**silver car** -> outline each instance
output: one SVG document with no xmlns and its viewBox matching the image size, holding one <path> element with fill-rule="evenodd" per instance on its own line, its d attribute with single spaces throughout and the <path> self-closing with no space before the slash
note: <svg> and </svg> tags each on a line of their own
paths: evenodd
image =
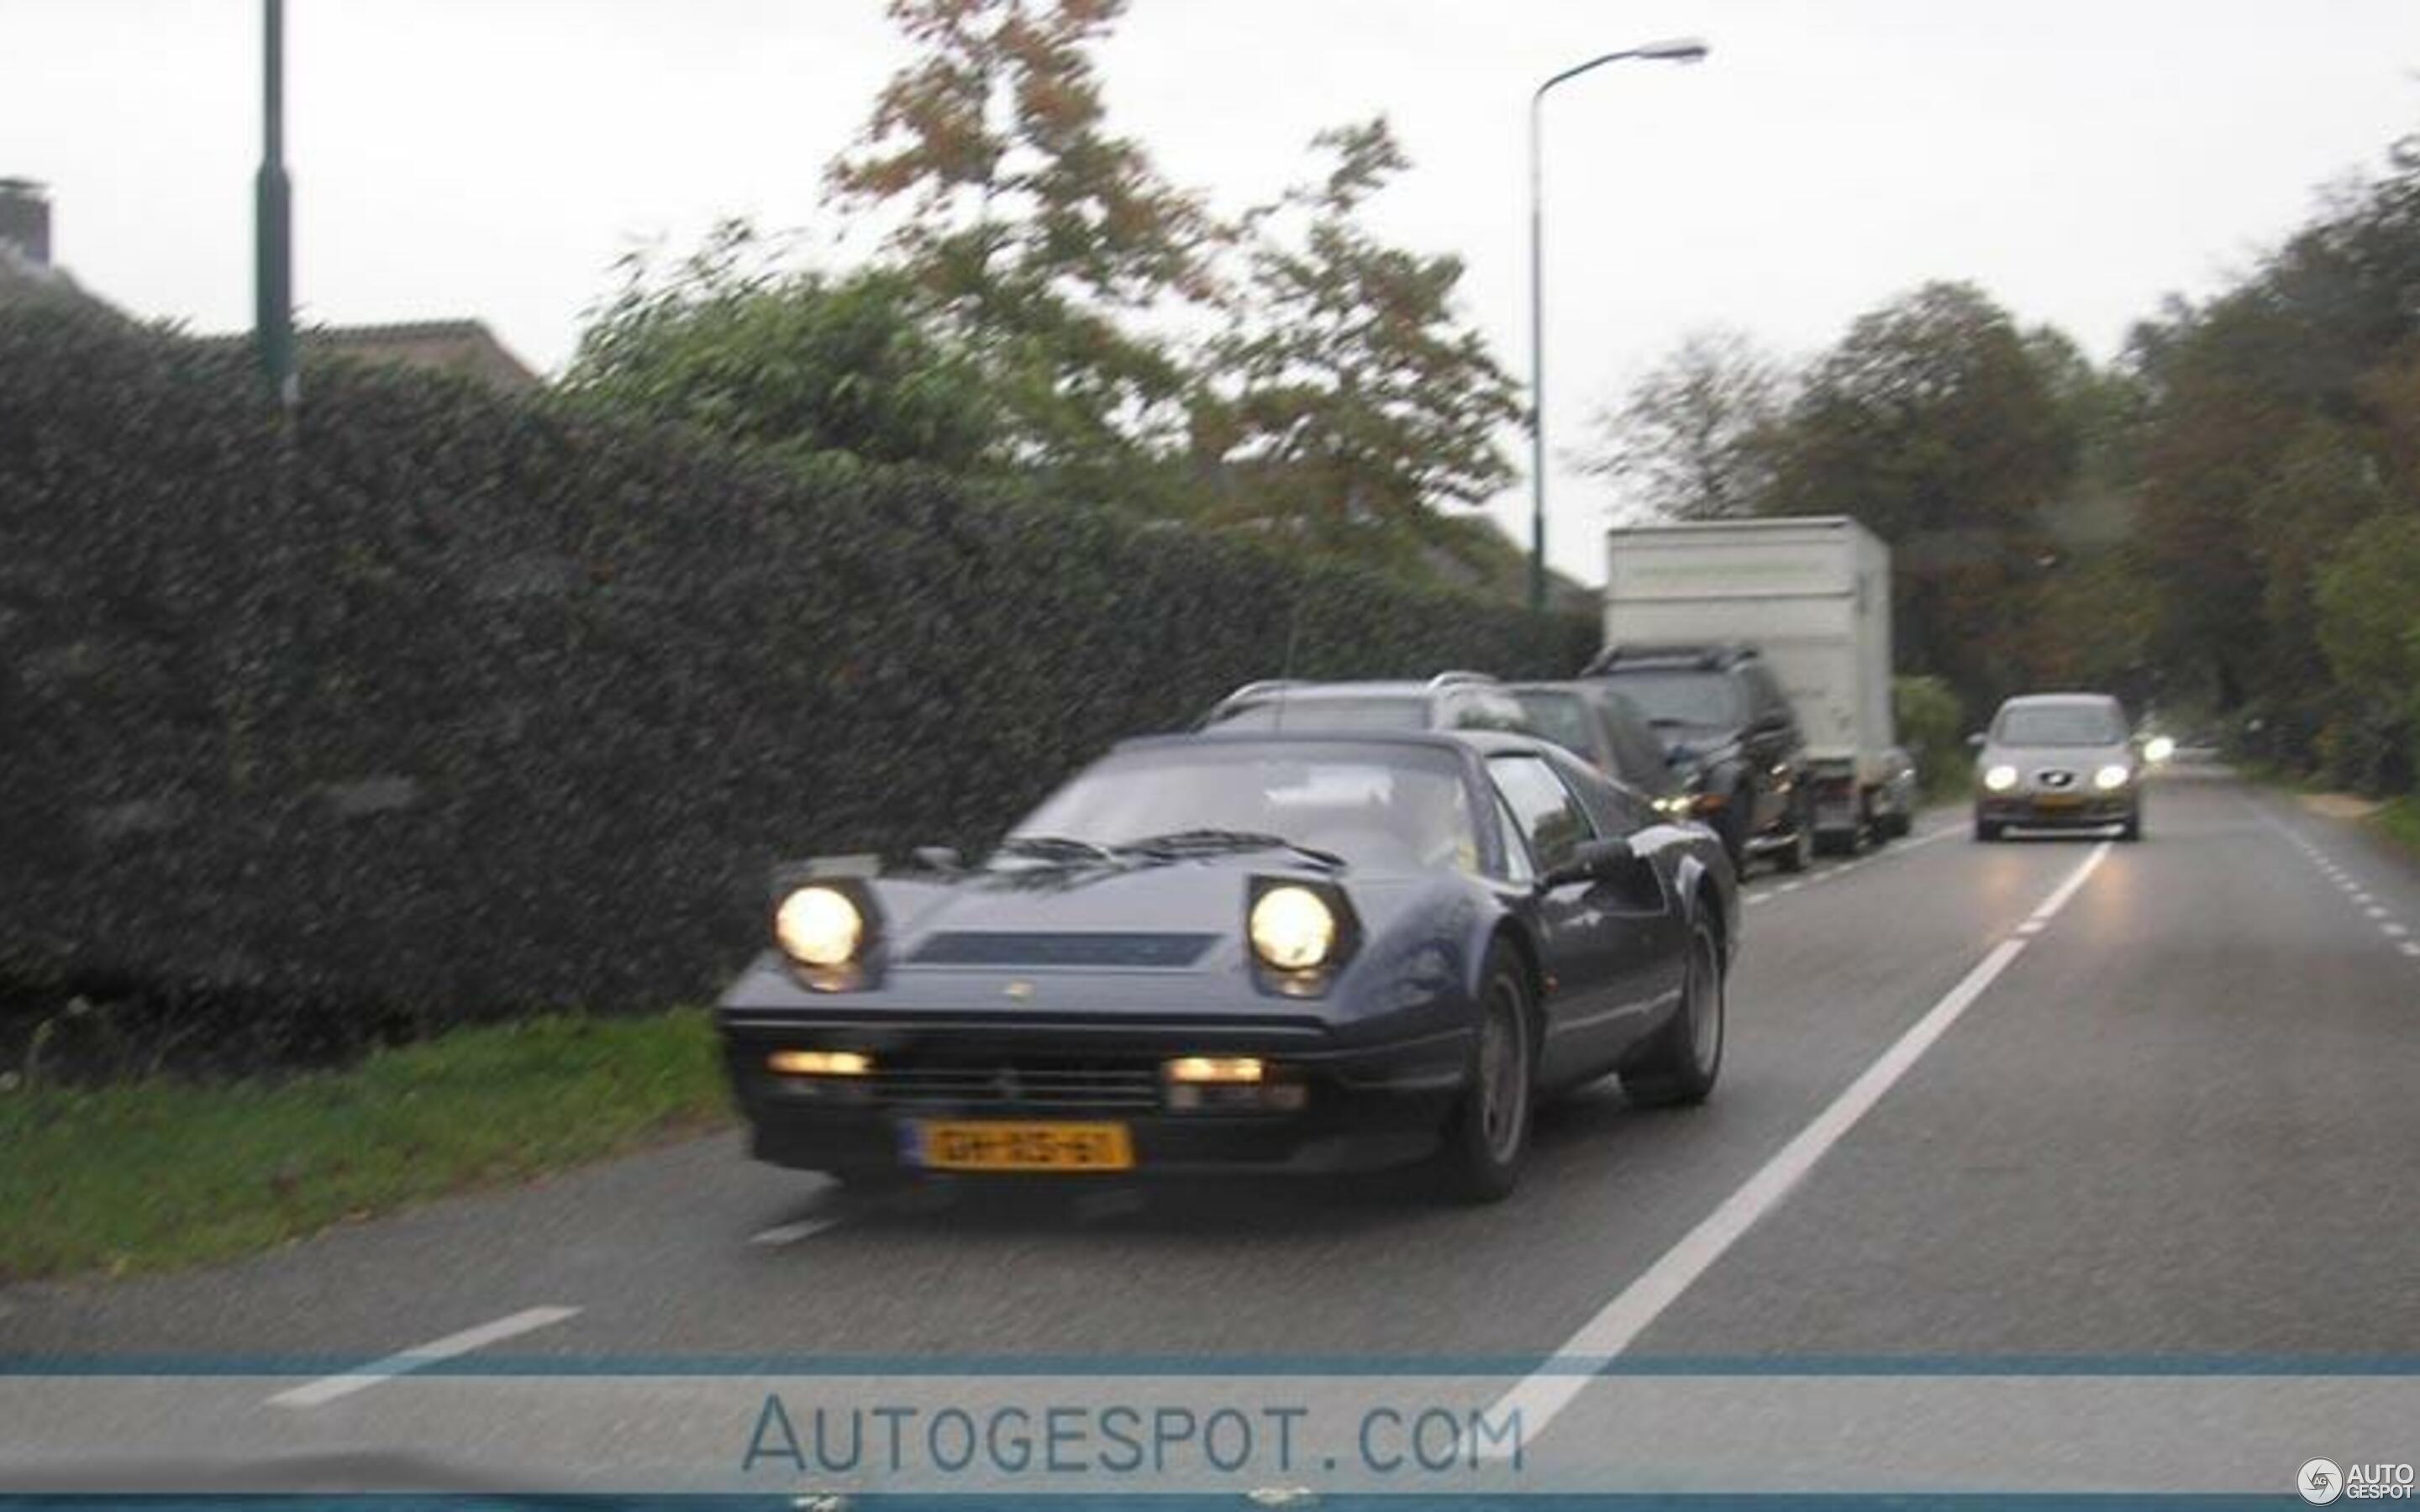
<svg viewBox="0 0 2420 1512">
<path fill-rule="evenodd" d="M 2141 836 L 2146 763 L 2133 741 L 2127 712 L 2115 698 L 2100 694 L 2068 693 L 2014 697 L 2002 704 L 1988 733 L 1969 736 L 1978 750 L 1973 828 L 1977 841 L 1996 841 L 2007 827 L 2117 828 L 2122 840 L 2136 841 Z"/>
</svg>

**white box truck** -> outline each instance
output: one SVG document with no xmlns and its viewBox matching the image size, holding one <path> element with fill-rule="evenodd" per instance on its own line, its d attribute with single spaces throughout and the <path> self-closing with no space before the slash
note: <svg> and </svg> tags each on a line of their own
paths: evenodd
<svg viewBox="0 0 2420 1512">
<path fill-rule="evenodd" d="M 1804 517 L 1692 522 L 1611 531 L 1604 626 L 1608 654 L 1623 646 L 1744 644 L 1756 650 L 1780 684 L 1800 722 L 1817 838 L 1836 848 L 1854 848 L 1861 840 L 1906 833 L 1915 798 L 1914 772 L 1896 741 L 1893 715 L 1890 566 L 1887 547 L 1847 517 Z"/>
</svg>

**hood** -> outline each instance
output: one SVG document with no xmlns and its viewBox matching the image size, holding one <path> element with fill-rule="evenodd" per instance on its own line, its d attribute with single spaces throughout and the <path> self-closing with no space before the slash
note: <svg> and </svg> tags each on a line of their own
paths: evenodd
<svg viewBox="0 0 2420 1512">
<path fill-rule="evenodd" d="M 891 970 L 989 968 L 1024 973 L 1063 970 L 1218 971 L 1244 963 L 1248 888 L 1255 875 L 1335 884 L 1344 891 L 1367 931 L 1376 932 L 1402 909 L 1404 899 L 1433 885 L 1434 879 L 1419 874 L 1321 869 L 1274 850 L 1166 861 L 1138 861 L 971 872 L 958 878 L 884 879 L 875 885 L 889 941 L 885 952 Z"/>
<path fill-rule="evenodd" d="M 1677 771 L 1684 773 L 1727 756 L 1737 746 L 1736 732 L 1729 728 L 1706 726 L 1681 726 L 1658 729 L 1655 733 L 1664 745 L 1669 764 Z"/>
<path fill-rule="evenodd" d="M 915 873 L 868 879 L 883 938 L 873 981 L 829 996 L 809 994 L 768 949 L 724 1000 L 845 1012 L 907 1011 L 1030 1020 L 1059 1016 L 1252 1013 L 1343 1025 L 1409 1004 L 1430 1004 L 1462 992 L 1461 947 L 1482 923 L 1486 887 L 1452 872 L 1322 870 L 1277 850 L 1163 862 L 1120 862 L 949 874 Z M 1361 943 L 1323 993 L 1298 997 L 1273 995 L 1258 984 L 1246 933 L 1248 890 L 1254 876 L 1327 883 L 1342 889 L 1360 925 Z"/>
<path fill-rule="evenodd" d="M 895 969 L 925 965 L 996 965 L 1016 969 L 1118 965 L 1162 969 L 1208 965 L 1220 944 L 1241 938 L 1249 877 L 1259 874 L 1323 875 L 1317 870 L 1290 866 L 1280 852 L 1165 862 L 1108 863 L 985 870 L 945 880 L 888 880 L 876 886 L 889 936 L 888 957 Z"/>
<path fill-rule="evenodd" d="M 2123 764 L 2132 769 L 2139 764 L 2130 744 L 2081 746 L 2009 746 L 1987 745 L 1977 758 L 1980 770 L 2005 764 L 2018 768 L 2021 779 L 2029 781 L 2038 770 L 2055 769 L 2073 771 L 2087 779 L 2103 764 Z"/>
</svg>

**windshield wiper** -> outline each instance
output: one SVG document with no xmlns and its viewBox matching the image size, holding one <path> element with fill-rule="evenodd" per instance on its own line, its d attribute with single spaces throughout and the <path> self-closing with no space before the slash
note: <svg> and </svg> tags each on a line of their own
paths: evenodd
<svg viewBox="0 0 2420 1512">
<path fill-rule="evenodd" d="M 1117 856 L 1112 849 L 1094 842 L 1070 837 L 1041 835 L 1009 836 L 997 846 L 997 854 L 1052 861 L 1116 860 Z"/>
<path fill-rule="evenodd" d="M 1268 849 L 1287 849 L 1326 868 L 1343 868 L 1347 863 L 1343 857 L 1334 853 L 1304 845 L 1272 834 L 1213 828 L 1198 828 L 1132 841 L 1116 847 L 1120 852 L 1144 855 L 1161 858 Z"/>
</svg>

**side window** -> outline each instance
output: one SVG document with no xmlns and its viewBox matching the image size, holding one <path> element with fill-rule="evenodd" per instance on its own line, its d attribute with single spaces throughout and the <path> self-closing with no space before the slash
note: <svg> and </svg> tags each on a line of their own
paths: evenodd
<svg viewBox="0 0 2420 1512">
<path fill-rule="evenodd" d="M 1474 692 L 1458 698 L 1452 703 L 1448 721 L 1448 728 L 1521 731 L 1528 729 L 1527 717 L 1518 702 L 1504 695 Z"/>
<path fill-rule="evenodd" d="M 1496 804 L 1498 821 L 1502 833 L 1506 878 L 1513 883 L 1528 883 L 1535 880 L 1536 872 L 1527 841 L 1518 821 L 1498 791 Z"/>
<path fill-rule="evenodd" d="M 1550 871 L 1570 858 L 1582 841 L 1594 837 L 1595 829 L 1586 810 L 1544 761 L 1533 756 L 1504 756 L 1491 760 L 1490 770 L 1499 792 L 1511 810 L 1520 835 L 1527 840 L 1534 866 L 1542 872 Z"/>
<path fill-rule="evenodd" d="M 1566 768 L 1559 773 L 1567 787 L 1578 797 L 1599 836 L 1626 836 L 1634 833 L 1650 822 L 1650 812 L 1636 795 L 1587 767 L 1576 771 Z"/>
<path fill-rule="evenodd" d="M 1788 719 L 1792 717 L 1790 705 L 1769 670 L 1761 663 L 1750 663 L 1744 669 L 1752 695 L 1752 717 Z"/>
<path fill-rule="evenodd" d="M 1677 785 L 1666 751 L 1650 729 L 1634 717 L 1612 717 L 1612 735 L 1622 779 L 1651 795 L 1659 795 Z"/>
</svg>

